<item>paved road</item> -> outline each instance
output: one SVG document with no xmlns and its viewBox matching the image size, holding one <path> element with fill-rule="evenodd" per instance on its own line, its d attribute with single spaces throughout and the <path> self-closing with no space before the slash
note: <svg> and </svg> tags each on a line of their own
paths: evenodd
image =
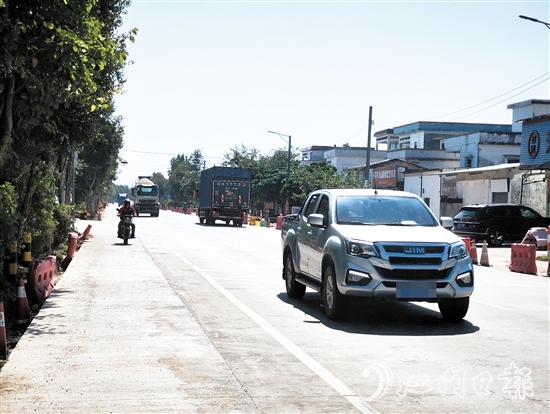
<svg viewBox="0 0 550 414">
<path fill-rule="evenodd" d="M 345 321 L 335 323 L 325 317 L 318 294 L 308 291 L 303 301 L 288 300 L 281 277 L 279 234 L 275 229 L 198 225 L 196 217 L 162 211 L 160 218 L 137 217 L 137 238 L 125 247 L 115 238 L 116 226 L 114 211 L 108 212 L 102 222 L 92 222 L 92 240 L 85 243 L 1 371 L 2 413 L 29 412 L 171 412 L 244 413 L 447 412 L 549 412 L 549 305 L 548 278 L 503 271 L 490 251 L 491 268 L 476 267 L 476 289 L 466 321 L 457 324 L 442 320 L 435 305 L 382 302 L 356 303 Z M 518 390 L 515 379 L 522 380 Z"/>
</svg>

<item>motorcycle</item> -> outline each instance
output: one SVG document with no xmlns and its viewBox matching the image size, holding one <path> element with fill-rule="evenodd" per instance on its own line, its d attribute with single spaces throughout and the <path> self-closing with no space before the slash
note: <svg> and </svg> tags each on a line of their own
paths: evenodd
<svg viewBox="0 0 550 414">
<path fill-rule="evenodd" d="M 132 214 L 123 214 L 121 219 L 123 223 L 122 226 L 121 235 L 124 242 L 124 245 L 127 245 L 132 232 Z"/>
</svg>

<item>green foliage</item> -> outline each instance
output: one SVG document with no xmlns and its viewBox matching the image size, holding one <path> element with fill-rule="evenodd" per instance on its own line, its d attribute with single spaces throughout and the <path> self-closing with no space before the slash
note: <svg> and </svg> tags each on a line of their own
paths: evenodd
<svg viewBox="0 0 550 414">
<path fill-rule="evenodd" d="M 53 218 L 54 226 L 53 239 L 54 245 L 58 245 L 64 243 L 68 237 L 68 233 L 75 231 L 74 222 L 74 207 L 69 205 L 64 204 L 60 204 L 55 206 L 53 210 Z"/>
<path fill-rule="evenodd" d="M 125 80 L 122 71 L 126 64 L 128 54 L 126 44 L 133 41 L 138 29 L 122 34 L 118 33 L 125 12 L 131 0 L 34 1 L 0 0 L 0 222 L 2 226 L 0 244 L 3 248 L 26 232 L 33 234 L 33 254 L 40 254 L 49 250 L 51 242 L 64 241 L 73 225 L 73 208 L 62 203 L 77 203 L 72 197 L 74 160 L 77 155 L 79 161 L 76 192 L 82 204 L 93 212 L 113 192 L 112 183 L 116 176 L 118 153 L 122 145 L 123 130 L 119 119 L 113 115 L 114 95 L 120 92 Z M 56 205 L 55 190 L 62 204 Z"/>
<path fill-rule="evenodd" d="M 166 201 L 165 197 L 167 192 L 168 182 L 168 180 L 162 173 L 158 172 L 154 172 L 151 176 L 151 180 L 157 185 L 158 185 L 160 193 L 160 201 L 163 205 Z"/>
<path fill-rule="evenodd" d="M 5 183 L 0 185 L 0 228 L 2 229 L 0 232 L 0 250 L 3 252 L 9 250 L 10 246 L 18 240 L 19 228 L 17 224 L 19 222 L 17 210 L 18 202 L 18 197 L 14 186 L 10 183 Z"/>
<path fill-rule="evenodd" d="M 197 200 L 193 199 L 193 190 L 198 189 L 200 181 L 200 171 L 203 164 L 203 158 L 200 150 L 195 150 L 191 155 L 187 156 L 185 154 L 179 155 L 172 159 L 170 163 L 169 178 L 168 177 L 167 190 L 171 197 L 170 205 L 182 206 L 184 202 L 194 207 L 197 205 Z"/>
<path fill-rule="evenodd" d="M 325 162 L 316 162 L 306 166 L 302 165 L 293 168 L 288 186 L 285 185 L 284 191 L 289 190 L 290 205 L 301 205 L 309 193 L 315 189 L 324 188 L 358 188 L 362 187 L 361 181 L 357 179 L 355 174 L 346 172 L 343 174 L 338 174 L 336 168 Z"/>
</svg>

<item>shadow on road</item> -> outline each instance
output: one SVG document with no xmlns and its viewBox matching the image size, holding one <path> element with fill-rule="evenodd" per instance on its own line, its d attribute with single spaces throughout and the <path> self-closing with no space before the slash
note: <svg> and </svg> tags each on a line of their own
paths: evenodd
<svg viewBox="0 0 550 414">
<path fill-rule="evenodd" d="M 341 320 L 333 321 L 327 318 L 318 292 L 307 292 L 302 300 L 288 298 L 285 292 L 278 295 L 280 300 L 291 305 L 317 320 L 329 328 L 357 334 L 379 335 L 426 336 L 441 336 L 470 334 L 477 332 L 480 328 L 465 320 L 458 322 L 451 322 L 443 319 L 439 312 L 408 302 L 359 299 L 351 300 L 346 314 Z"/>
</svg>

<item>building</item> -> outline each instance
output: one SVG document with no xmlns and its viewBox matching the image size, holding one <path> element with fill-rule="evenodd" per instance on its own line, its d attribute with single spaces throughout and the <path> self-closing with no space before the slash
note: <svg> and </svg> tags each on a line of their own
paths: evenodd
<svg viewBox="0 0 550 414">
<path fill-rule="evenodd" d="M 302 157 L 300 165 L 308 165 L 314 162 L 324 161 L 335 167 L 338 173 L 342 173 L 346 169 L 350 169 L 358 165 L 366 163 L 367 147 L 353 147 L 345 144 L 341 147 L 333 146 L 313 146 L 301 149 Z M 377 151 L 371 148 L 370 155 L 371 162 L 378 162 L 386 159 L 386 151 Z"/>
</svg>

